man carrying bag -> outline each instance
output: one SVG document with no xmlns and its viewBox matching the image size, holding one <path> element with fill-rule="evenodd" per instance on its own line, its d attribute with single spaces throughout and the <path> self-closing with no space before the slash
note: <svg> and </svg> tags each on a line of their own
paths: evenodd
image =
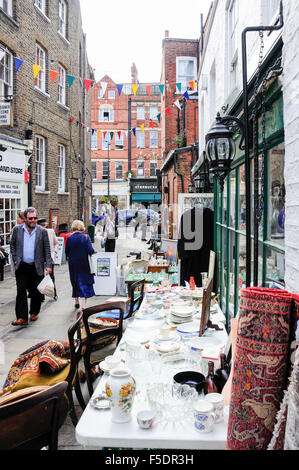
<svg viewBox="0 0 299 470">
<path fill-rule="evenodd" d="M 37 287 L 45 275 L 50 274 L 52 266 L 49 238 L 46 230 L 37 224 L 38 217 L 35 208 L 30 207 L 24 211 L 24 216 L 25 220 L 24 224 L 15 226 L 12 233 L 10 248 L 16 278 L 17 288 L 17 293 L 15 309 L 17 320 L 11 322 L 13 326 L 28 326 L 28 314 L 27 289 L 30 295 L 30 317 L 31 321 L 37 320 L 40 311 L 42 299 L 41 293 L 38 291 Z"/>
</svg>

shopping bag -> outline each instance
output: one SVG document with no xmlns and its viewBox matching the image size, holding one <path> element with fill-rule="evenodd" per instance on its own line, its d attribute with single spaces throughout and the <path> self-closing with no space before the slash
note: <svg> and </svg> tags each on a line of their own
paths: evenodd
<svg viewBox="0 0 299 470">
<path fill-rule="evenodd" d="M 88 255 L 88 257 L 90 272 L 91 274 L 95 274 L 95 270 L 93 261 L 92 256 L 93 255 Z"/>
<path fill-rule="evenodd" d="M 46 275 L 42 280 L 37 287 L 40 293 L 49 297 L 54 297 L 54 285 L 50 275 Z"/>
</svg>

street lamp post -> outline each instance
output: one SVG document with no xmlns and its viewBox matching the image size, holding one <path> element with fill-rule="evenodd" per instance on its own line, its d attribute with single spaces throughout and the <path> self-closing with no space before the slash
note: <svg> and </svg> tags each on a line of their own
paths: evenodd
<svg viewBox="0 0 299 470">
<path fill-rule="evenodd" d="M 107 192 L 108 198 L 110 195 L 110 155 L 109 151 L 110 145 L 110 141 L 108 141 L 108 169 L 108 179 Z"/>
</svg>

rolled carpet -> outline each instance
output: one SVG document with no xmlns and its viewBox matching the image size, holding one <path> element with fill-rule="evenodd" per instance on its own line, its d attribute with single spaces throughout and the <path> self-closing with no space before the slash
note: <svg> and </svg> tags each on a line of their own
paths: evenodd
<svg viewBox="0 0 299 470">
<path fill-rule="evenodd" d="M 241 297 L 233 374 L 231 391 L 230 410 L 228 426 L 227 449 L 234 450 L 266 450 L 272 436 L 277 413 L 280 407 L 287 381 L 289 369 L 289 353 L 290 327 L 292 319 L 293 296 L 286 291 L 262 288 L 249 288 L 242 290 Z"/>
</svg>

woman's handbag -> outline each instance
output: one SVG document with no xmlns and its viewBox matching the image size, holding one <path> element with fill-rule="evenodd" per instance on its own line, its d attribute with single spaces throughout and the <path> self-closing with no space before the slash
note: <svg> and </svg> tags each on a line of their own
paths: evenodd
<svg viewBox="0 0 299 470">
<path fill-rule="evenodd" d="M 91 274 L 95 274 L 95 270 L 93 261 L 92 256 L 93 255 L 88 255 L 88 257 L 90 272 Z"/>
</svg>

